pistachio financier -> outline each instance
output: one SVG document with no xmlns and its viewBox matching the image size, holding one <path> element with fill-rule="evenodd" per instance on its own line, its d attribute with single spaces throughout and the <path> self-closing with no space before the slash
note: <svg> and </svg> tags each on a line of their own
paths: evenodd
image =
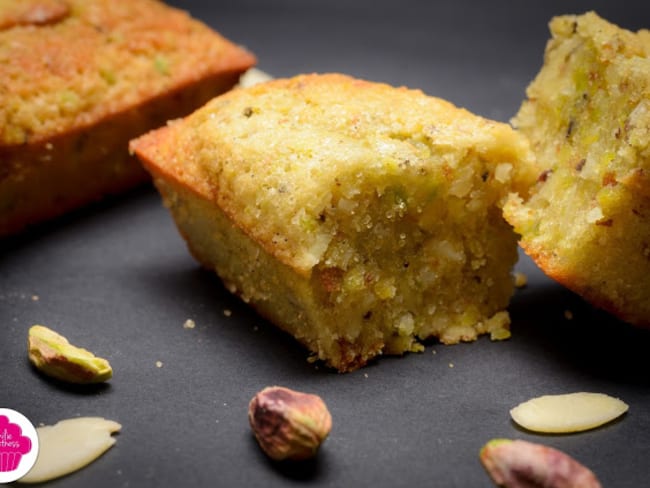
<svg viewBox="0 0 650 488">
<path fill-rule="evenodd" d="M 317 357 L 342 372 L 356 369 L 375 356 L 422 350 L 421 340 L 435 336 L 446 344 L 472 340 L 486 332 L 499 339 L 508 336 L 509 317 L 505 310 L 514 288 L 510 270 L 517 259 L 516 234 L 503 218 L 500 205 L 513 188 L 523 193 L 537 175 L 530 164 L 520 164 L 532 156 L 527 141 L 506 124 L 490 121 L 418 91 L 365 81 L 338 74 L 312 74 L 267 82 L 219 96 L 193 114 L 132 141 L 131 147 L 152 175 L 193 255 L 205 266 L 216 271 L 228 288 L 302 343 Z"/>
<path fill-rule="evenodd" d="M 513 121 L 514 126 L 529 138 L 541 170 L 530 198 L 512 197 L 504 209 L 506 218 L 522 236 L 521 246 L 548 275 L 579 294 L 596 306 L 608 310 L 624 320 L 640 326 L 650 326 L 650 149 L 650 31 L 644 30 L 634 33 L 620 28 L 590 12 L 579 16 L 568 15 L 554 18 L 550 24 L 552 36 L 546 47 L 545 63 L 527 90 L 527 97 Z"/>
</svg>

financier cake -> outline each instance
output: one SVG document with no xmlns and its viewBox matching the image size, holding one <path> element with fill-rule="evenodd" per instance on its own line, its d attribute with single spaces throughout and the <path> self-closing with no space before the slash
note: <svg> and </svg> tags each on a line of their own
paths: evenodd
<svg viewBox="0 0 650 488">
<path fill-rule="evenodd" d="M 254 57 L 185 13 L 153 0 L 108 1 L 104 0 L 2 0 L 0 4 L 0 237 L 19 231 L 26 226 L 60 214 L 108 194 L 124 190 L 144 180 L 148 175 L 128 152 L 129 140 L 174 118 L 186 115 L 235 84 L 241 74 L 255 62 Z"/>
<path fill-rule="evenodd" d="M 516 235 L 503 218 L 500 205 L 511 190 L 524 191 L 535 179 L 528 142 L 508 125 L 490 121 L 418 91 L 365 81 L 338 74 L 312 74 L 268 82 L 219 96 L 191 115 L 132 141 L 131 147 L 149 171 L 195 257 L 206 267 L 215 270 L 230 290 L 305 345 L 318 358 L 342 372 L 355 370 L 377 355 L 422 350 L 421 340 L 434 337 L 447 344 L 474 340 L 479 334 L 490 333 L 494 339 L 508 337 L 509 318 L 505 310 L 513 289 L 511 269 L 517 258 Z"/>
<path fill-rule="evenodd" d="M 506 218 L 522 236 L 520 244 L 547 274 L 596 305 L 633 324 L 650 327 L 650 31 L 644 30 L 635 33 L 619 28 L 590 12 L 583 15 L 555 17 L 550 24 L 552 36 L 546 47 L 545 63 L 527 91 L 527 97 L 513 121 L 514 125 L 529 138 L 541 170 L 530 198 L 513 197 L 505 207 Z"/>
</svg>

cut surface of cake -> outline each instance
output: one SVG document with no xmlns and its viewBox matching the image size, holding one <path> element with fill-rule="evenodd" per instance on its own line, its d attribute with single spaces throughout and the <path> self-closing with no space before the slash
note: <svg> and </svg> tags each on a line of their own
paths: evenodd
<svg viewBox="0 0 650 488">
<path fill-rule="evenodd" d="M 254 56 L 183 12 L 153 0 L 110 1 L 97 0 L 5 0 L 0 2 L 0 237 L 20 231 L 27 226 L 56 216 L 106 195 L 125 190 L 147 179 L 148 175 L 128 152 L 129 140 L 172 119 L 186 115 L 238 82 L 240 74 L 255 63 Z"/>
<path fill-rule="evenodd" d="M 527 97 L 513 121 L 514 126 L 529 138 L 540 172 L 530 198 L 512 197 L 505 207 L 506 218 L 521 235 L 521 246 L 549 276 L 581 295 L 595 305 L 637 325 L 650 326 L 650 162 L 650 31 L 644 30 L 634 33 L 620 28 L 590 12 L 579 16 L 569 15 L 554 18 L 550 24 L 552 36 L 546 47 L 544 65 L 527 90 Z"/>
<path fill-rule="evenodd" d="M 134 140 L 130 146 L 151 173 L 193 255 L 207 268 L 215 270 L 230 290 L 305 345 L 317 357 L 340 371 L 352 371 L 378 355 L 422 350 L 421 340 L 434 337 L 445 343 L 470 342 L 486 332 L 499 339 L 508 336 L 509 318 L 505 310 L 513 290 L 511 270 L 517 258 L 516 235 L 502 217 L 501 204 L 513 187 L 522 193 L 537 177 L 532 162 L 528 142 L 508 125 L 488 120 L 421 92 L 357 79 L 342 74 L 312 74 L 271 81 L 224 94 L 186 118 Z"/>
</svg>

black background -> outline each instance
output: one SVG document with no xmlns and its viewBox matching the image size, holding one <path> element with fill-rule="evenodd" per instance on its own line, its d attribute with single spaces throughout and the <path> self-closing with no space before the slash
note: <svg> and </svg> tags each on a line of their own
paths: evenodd
<svg viewBox="0 0 650 488">
<path fill-rule="evenodd" d="M 75 487 L 272 486 L 399 486 L 492 487 L 477 458 L 480 447 L 493 437 L 523 438 L 563 449 L 593 469 L 606 487 L 647 487 L 650 476 L 650 334 L 616 321 L 544 277 L 524 256 L 517 267 L 528 275 L 529 285 L 515 294 L 511 307 L 513 337 L 509 341 L 443 346 L 431 341 L 423 353 L 382 359 L 357 372 L 341 375 L 306 361 L 307 352 L 228 293 L 214 275 L 200 269 L 187 252 L 157 194 L 149 187 L 72 214 L 21 236 L 0 242 L 0 406 L 17 409 L 38 425 L 76 416 L 98 415 L 118 421 L 124 426 L 115 446 L 91 466 L 47 486 Z M 421 89 L 488 117 L 506 121 L 517 111 L 526 86 L 541 66 L 551 16 L 593 10 L 630 30 L 650 26 L 650 2 L 574 1 L 342 1 L 312 2 L 296 0 L 211 2 L 171 1 L 257 54 L 260 68 L 278 77 L 300 73 L 337 71 L 372 80 Z M 298 465 L 273 464 L 262 454 L 251 436 L 246 417 L 247 403 L 257 390 L 274 383 L 320 394 L 329 405 L 335 426 L 316 460 Z M 508 409 L 533 396 L 582 390 L 604 392 L 627 401 L 631 410 L 622 419 L 597 430 L 574 435 L 542 436 L 521 431 L 509 419 Z M 108 385 L 95 388 L 70 388 L 44 379 L 29 366 L 26 355 L 26 331 L 35 322 L 47 325 L 111 361 L 115 375 Z M 194 329 L 182 328 L 188 317 L 197 323 Z"/>
</svg>

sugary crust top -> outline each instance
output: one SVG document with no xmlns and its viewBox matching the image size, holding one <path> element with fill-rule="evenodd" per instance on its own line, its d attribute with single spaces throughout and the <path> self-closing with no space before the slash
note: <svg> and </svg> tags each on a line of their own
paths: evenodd
<svg viewBox="0 0 650 488">
<path fill-rule="evenodd" d="M 0 146 L 24 144 L 90 125 L 117 112 L 130 109 L 145 101 L 223 72 L 243 71 L 254 63 L 254 57 L 182 11 L 171 8 L 155 0 L 108 1 L 102 0 L 2 0 L 0 4 Z"/>
<path fill-rule="evenodd" d="M 505 124 L 487 120 L 437 98 L 426 96 L 420 91 L 360 80 L 339 74 L 311 74 L 267 83 L 233 91 L 217 98 L 184 120 L 138 140 L 131 146 L 153 172 L 173 178 L 211 198 L 247 232 L 266 245 L 280 260 L 306 272 L 317 262 L 334 230 L 324 213 L 331 207 L 341 208 L 359 195 L 381 195 L 394 184 L 408 188 L 408 197 L 427 201 L 434 195 L 442 201 L 449 195 L 464 197 L 470 192 L 474 175 L 464 174 L 472 169 L 463 162 L 468 158 L 478 157 L 485 165 L 484 181 L 504 197 L 514 184 L 525 188 L 537 174 L 527 165 L 520 167 L 517 162 L 530 157 L 527 141 Z M 509 163 L 499 174 L 494 173 L 499 163 Z"/>
</svg>

